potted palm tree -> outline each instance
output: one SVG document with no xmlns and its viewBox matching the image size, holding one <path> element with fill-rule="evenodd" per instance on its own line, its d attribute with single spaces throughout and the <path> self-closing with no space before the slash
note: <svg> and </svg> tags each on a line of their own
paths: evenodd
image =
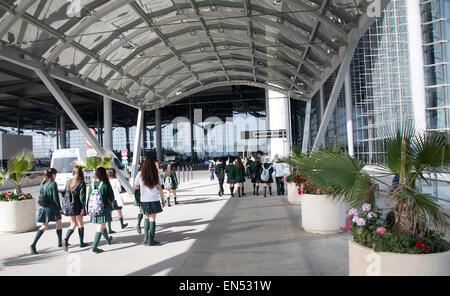
<svg viewBox="0 0 450 296">
<path fill-rule="evenodd" d="M 102 158 L 97 156 L 87 157 L 80 161 L 74 161 L 72 162 L 72 166 L 78 166 L 80 167 L 87 172 L 86 177 L 86 178 L 90 178 L 92 174 L 97 168 L 101 167 L 108 168 L 111 163 L 113 160 L 114 156 L 109 154 L 107 154 L 102 157 Z M 90 184 L 90 181 L 86 183 Z M 91 180 L 86 180 L 89 181 Z"/>
<path fill-rule="evenodd" d="M 398 130 L 386 129 L 380 133 L 379 146 L 383 152 L 374 160 L 381 173 L 376 176 L 370 175 L 363 170 L 364 163 L 346 154 L 327 151 L 313 152 L 307 160 L 291 160 L 303 169 L 311 180 L 329 192 L 334 198 L 348 201 L 351 205 L 345 228 L 353 233 L 349 243 L 349 259 L 350 275 L 449 275 L 450 252 L 448 243 L 443 238 L 443 232 L 448 231 L 447 215 L 433 196 L 429 194 L 421 193 L 416 186 L 419 180 L 427 182 L 425 176 L 426 172 L 447 173 L 450 162 L 450 149 L 444 136 L 437 133 L 419 133 L 412 127 L 407 125 Z M 393 203 L 392 209 L 386 213 L 376 207 L 376 196 L 385 196 L 387 201 Z M 387 182 L 382 178 L 394 176 L 394 182 Z"/>
<path fill-rule="evenodd" d="M 29 177 L 24 174 L 33 168 L 34 164 L 34 156 L 32 152 L 27 150 L 23 150 L 14 155 L 7 163 L 8 170 L 0 169 L 0 184 L 2 185 L 8 180 L 14 184 L 15 188 L 13 192 L 4 192 L 0 193 L 0 232 L 15 233 L 25 232 L 34 229 L 36 226 L 35 218 L 36 212 L 36 202 L 30 194 L 22 192 L 21 182 Z"/>
</svg>

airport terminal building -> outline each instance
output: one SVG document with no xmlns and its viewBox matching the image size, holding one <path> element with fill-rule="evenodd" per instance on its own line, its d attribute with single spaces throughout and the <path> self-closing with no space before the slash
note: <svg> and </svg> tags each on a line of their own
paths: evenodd
<svg viewBox="0 0 450 296">
<path fill-rule="evenodd" d="M 381 128 L 414 122 L 420 129 L 448 134 L 450 129 L 450 59 L 449 28 L 450 0 L 337 1 L 317 0 L 259 0 L 195 1 L 191 0 L 129 1 L 47 1 L 11 0 L 0 2 L 0 74 L 2 78 L 0 92 L 0 124 L 3 133 L 32 135 L 35 158 L 50 158 L 53 150 L 66 147 L 86 148 L 87 128 L 92 128 L 101 147 L 119 153 L 124 150 L 161 159 L 166 155 L 182 155 L 186 158 L 206 158 L 253 153 L 287 155 L 291 145 L 306 151 L 322 145 L 341 144 L 352 154 L 370 163 L 379 151 L 376 144 Z M 275 137 L 263 133 L 267 130 L 284 132 Z"/>
</svg>

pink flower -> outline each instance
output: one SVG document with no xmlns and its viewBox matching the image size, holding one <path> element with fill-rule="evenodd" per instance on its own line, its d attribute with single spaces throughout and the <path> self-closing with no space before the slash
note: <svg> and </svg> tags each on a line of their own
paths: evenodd
<svg viewBox="0 0 450 296">
<path fill-rule="evenodd" d="M 318 188 L 317 191 L 317 195 L 320 195 L 320 188 Z"/>
<path fill-rule="evenodd" d="M 384 227 L 378 227 L 376 230 L 376 232 L 380 234 L 384 234 L 386 230 Z"/>
</svg>

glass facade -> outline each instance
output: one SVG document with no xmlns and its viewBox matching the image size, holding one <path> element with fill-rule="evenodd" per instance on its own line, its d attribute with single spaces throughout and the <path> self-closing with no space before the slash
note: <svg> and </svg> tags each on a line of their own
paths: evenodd
<svg viewBox="0 0 450 296">
<path fill-rule="evenodd" d="M 241 132 L 266 130 L 266 93 L 264 89 L 245 86 L 234 86 L 213 90 L 188 97 L 161 109 L 162 119 L 161 131 L 163 153 L 167 155 L 183 155 L 187 157 L 201 158 L 242 155 L 243 152 L 268 153 L 268 141 L 264 139 L 245 139 L 241 137 Z M 154 120 L 154 112 L 149 112 L 153 117 L 149 119 L 152 124 L 147 124 L 146 133 L 144 141 L 147 153 L 151 155 L 155 153 L 156 141 L 156 134 Z"/>
<path fill-rule="evenodd" d="M 449 82 L 450 68 L 449 62 L 450 52 L 449 42 L 450 10 L 450 0 L 428 0 L 421 2 L 423 40 L 425 71 L 427 126 L 428 130 L 440 131 L 449 134 L 450 130 L 450 86 Z"/>
<path fill-rule="evenodd" d="M 356 156 L 370 164 L 382 152 L 382 148 L 377 145 L 382 130 L 387 127 L 400 126 L 414 122 L 412 102 L 409 62 L 408 31 L 406 0 L 392 0 L 383 12 L 382 17 L 377 19 L 359 41 L 350 68 L 351 87 L 352 95 L 354 151 Z M 449 31 L 450 0 L 425 0 L 421 2 L 425 76 L 427 131 L 440 131 L 448 134 L 450 130 L 450 118 L 449 85 L 450 66 L 448 61 L 449 55 Z M 347 145 L 347 139 L 344 86 L 342 89 L 326 132 L 325 143 L 329 145 L 335 143 Z M 314 141 L 320 124 L 320 118 L 317 114 L 320 109 L 320 99 L 317 93 L 313 98 L 311 112 L 311 130 L 310 147 Z M 337 71 L 323 84 L 324 98 L 324 107 L 327 103 L 335 80 Z M 290 104 L 298 109 L 291 112 L 296 115 L 292 120 L 294 127 L 298 121 L 303 123 L 306 109 L 303 105 Z M 294 142 L 297 146 L 301 146 L 303 134 L 295 133 Z"/>
</svg>

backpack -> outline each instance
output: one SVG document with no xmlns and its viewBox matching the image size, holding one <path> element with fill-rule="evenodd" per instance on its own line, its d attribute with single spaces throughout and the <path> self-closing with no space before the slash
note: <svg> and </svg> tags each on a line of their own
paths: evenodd
<svg viewBox="0 0 450 296">
<path fill-rule="evenodd" d="M 224 166 L 220 166 L 216 171 L 216 172 L 218 179 L 224 179 L 225 177 L 225 171 L 223 167 Z"/>
<path fill-rule="evenodd" d="M 103 214 L 104 208 L 104 204 L 100 189 L 102 186 L 103 182 L 101 182 L 98 188 L 95 188 L 94 184 L 92 182 L 92 188 L 93 188 L 89 199 L 88 210 L 88 214 L 91 216 L 99 216 Z"/>
<path fill-rule="evenodd" d="M 264 165 L 263 167 L 262 166 L 263 170 L 263 171 L 261 175 L 261 181 L 265 182 L 269 181 L 270 177 L 271 173 L 270 175 L 270 170 L 272 167 L 273 166 L 269 166 L 269 168 L 264 168 Z"/>
<path fill-rule="evenodd" d="M 38 204 L 42 207 L 48 207 L 50 206 L 52 202 L 51 197 L 50 197 L 45 194 L 43 188 L 41 191 L 40 189 L 40 194 L 38 200 Z"/>
<path fill-rule="evenodd" d="M 165 179 L 164 185 L 164 189 L 170 190 L 171 188 L 172 190 L 172 178 L 168 176 Z"/>
<path fill-rule="evenodd" d="M 66 188 L 66 191 L 63 197 L 62 203 L 61 214 L 66 215 L 74 215 L 78 213 L 81 209 L 82 205 L 81 206 L 81 202 L 78 197 L 77 191 L 78 187 L 83 183 L 80 182 L 78 183 L 77 183 L 74 189 L 70 191 L 70 187 Z"/>
</svg>

